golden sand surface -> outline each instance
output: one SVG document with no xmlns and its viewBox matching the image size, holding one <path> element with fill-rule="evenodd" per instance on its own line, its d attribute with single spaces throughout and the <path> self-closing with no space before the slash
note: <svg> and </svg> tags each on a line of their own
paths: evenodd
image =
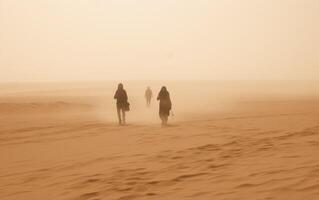
<svg viewBox="0 0 319 200">
<path fill-rule="evenodd" d="M 157 102 L 153 101 L 151 108 L 146 108 L 144 100 L 144 91 L 147 85 L 151 86 L 155 96 L 163 83 L 159 81 L 148 82 L 128 81 L 124 85 L 128 93 L 132 109 L 127 115 L 128 124 L 124 126 L 117 126 L 115 104 L 113 97 L 116 87 L 116 82 L 76 83 L 48 83 L 4 84 L 0 85 L 0 200 L 111 200 L 152 199 L 179 200 L 183 199 L 214 200 L 235 200 L 239 199 L 264 200 L 319 200 L 319 85 L 315 82 L 200 82 L 169 82 L 165 83 L 171 94 L 174 116 L 170 117 L 168 127 L 161 127 L 159 119 Z"/>
</svg>

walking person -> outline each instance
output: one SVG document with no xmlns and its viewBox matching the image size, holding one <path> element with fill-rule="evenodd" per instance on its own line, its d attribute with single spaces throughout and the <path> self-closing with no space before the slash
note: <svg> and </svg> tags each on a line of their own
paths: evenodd
<svg viewBox="0 0 319 200">
<path fill-rule="evenodd" d="M 151 100 L 153 95 L 152 91 L 149 86 L 148 86 L 145 92 L 146 105 L 149 107 L 151 103 Z"/>
<path fill-rule="evenodd" d="M 119 125 L 123 125 L 126 124 L 125 113 L 127 111 L 129 111 L 129 107 L 128 98 L 126 91 L 125 91 L 122 83 L 120 83 L 119 85 L 118 83 L 118 88 L 114 96 L 114 99 L 116 99 L 117 115 L 118 115 Z"/>
<path fill-rule="evenodd" d="M 164 85 L 161 89 L 161 90 L 158 95 L 157 100 L 159 100 L 159 115 L 162 121 L 162 125 L 167 125 L 169 114 L 170 116 L 170 111 L 172 107 L 171 98 L 170 100 L 170 95 L 165 86 Z"/>
</svg>

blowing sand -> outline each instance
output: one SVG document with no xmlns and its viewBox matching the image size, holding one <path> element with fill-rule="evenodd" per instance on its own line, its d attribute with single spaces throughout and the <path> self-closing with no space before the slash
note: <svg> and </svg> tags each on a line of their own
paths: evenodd
<svg viewBox="0 0 319 200">
<path fill-rule="evenodd" d="M 132 82 L 124 82 L 133 109 L 128 114 L 128 126 L 117 126 L 115 106 L 112 97 L 116 86 L 115 82 L 97 83 L 52 83 L 4 84 L 0 86 L 0 200 L 105 200 L 159 199 L 172 200 L 188 199 L 211 200 L 235 200 L 239 199 L 266 200 L 276 199 L 281 200 L 319 200 L 319 83 L 283 82 L 170 82 L 166 84 L 171 94 L 175 116 L 169 119 L 169 127 L 161 127 L 157 112 L 157 102 L 153 101 L 151 108 L 146 108 L 143 97 L 146 86 L 150 85 L 156 95 L 162 82 Z"/>
</svg>

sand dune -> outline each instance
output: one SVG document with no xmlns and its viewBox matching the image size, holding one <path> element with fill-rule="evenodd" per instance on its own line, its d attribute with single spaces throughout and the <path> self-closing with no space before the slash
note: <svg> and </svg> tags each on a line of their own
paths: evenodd
<svg viewBox="0 0 319 200">
<path fill-rule="evenodd" d="M 319 122 L 318 101 L 313 98 L 294 98 L 283 102 L 276 99 L 269 99 L 262 101 L 237 102 L 234 107 L 223 112 L 219 110 L 205 112 L 192 110 L 175 110 L 178 114 L 167 127 L 161 127 L 154 116 L 155 121 L 143 121 L 147 116 L 156 115 L 155 103 L 149 111 L 142 107 L 143 103 L 136 101 L 136 107 L 140 109 L 141 115 L 136 111 L 129 113 L 130 125 L 118 127 L 114 116 L 111 120 L 101 117 L 101 112 L 97 112 L 101 107 L 113 114 L 113 105 L 107 106 L 99 104 L 99 100 L 93 101 L 72 102 L 68 96 L 51 97 L 37 102 L 38 97 L 23 99 L 10 96 L 17 101 L 0 102 L 0 109 L 2 121 L 0 128 L 0 199 L 7 200 L 43 199 L 88 200 L 105 199 L 109 200 L 154 199 L 251 199 L 255 200 L 274 199 L 311 200 L 319 199 L 319 156 Z M 134 121 L 132 114 L 141 119 Z"/>
</svg>

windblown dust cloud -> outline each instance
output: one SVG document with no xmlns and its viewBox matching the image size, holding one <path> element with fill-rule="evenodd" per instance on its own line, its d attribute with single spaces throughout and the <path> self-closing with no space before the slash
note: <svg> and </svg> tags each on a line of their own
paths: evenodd
<svg viewBox="0 0 319 200">
<path fill-rule="evenodd" d="M 213 200 L 319 200 L 319 51 L 318 0 L 200 0 L 196 1 L 169 0 L 0 0 L 0 200 Z M 119 82 L 113 80 L 122 80 L 129 97 L 131 111 L 127 113 L 128 126 L 118 126 L 113 96 Z M 168 126 L 162 127 L 159 120 L 157 94 L 163 85 L 167 87 L 173 103 L 173 113 L 170 117 Z M 144 93 L 147 86 L 151 87 L 154 95 L 150 108 L 146 107 Z"/>
<path fill-rule="evenodd" d="M 117 82 L 89 82 L 2 84 L 0 104 L 1 121 L 0 132 L 0 197 L 4 200 L 81 199 L 106 199 L 110 200 L 139 199 L 285 199 L 299 200 L 319 198 L 319 180 L 317 175 L 319 168 L 318 149 L 319 129 L 319 91 L 318 82 L 283 81 L 160 81 L 125 81 L 124 85 L 128 93 L 132 109 L 128 114 L 128 126 L 117 126 L 114 96 Z M 153 90 L 155 97 L 163 83 L 168 87 L 173 103 L 173 109 L 175 116 L 170 118 L 168 127 L 160 127 L 157 102 L 154 98 L 151 108 L 147 108 L 144 101 L 144 91 L 149 84 Z"/>
<path fill-rule="evenodd" d="M 188 1 L 182 0 L 67 0 L 24 0 L 20 1 L 0 0 L 0 51 L 1 81 L 21 81 L 120 80 L 181 80 L 244 80 L 248 79 L 259 80 L 319 80 L 318 64 L 319 39 L 318 41 L 319 28 L 315 23 L 318 18 L 319 1 L 315 0 L 280 0 L 276 1 L 254 0 L 221 1 L 213 0 Z"/>
</svg>

